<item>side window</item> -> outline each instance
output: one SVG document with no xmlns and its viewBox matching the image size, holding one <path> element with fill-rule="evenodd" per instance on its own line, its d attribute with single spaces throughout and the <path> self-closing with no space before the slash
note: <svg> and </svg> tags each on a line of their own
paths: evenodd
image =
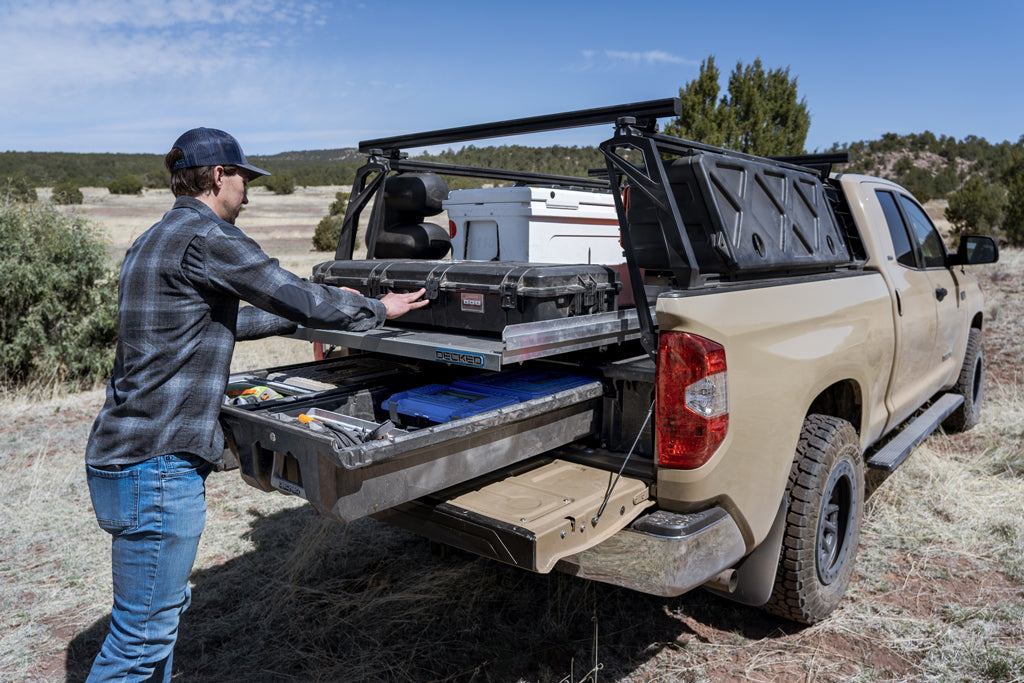
<svg viewBox="0 0 1024 683">
<path fill-rule="evenodd" d="M 877 190 L 876 195 L 882 207 L 894 248 L 897 262 L 907 267 L 916 268 L 917 264 L 908 233 L 894 196 L 891 192 Z"/>
<path fill-rule="evenodd" d="M 946 249 L 938 232 L 933 225 L 927 215 L 917 204 L 901 194 L 900 200 L 904 210 L 910 221 L 913 235 L 920 246 L 926 268 L 944 267 L 946 259 Z"/>
</svg>

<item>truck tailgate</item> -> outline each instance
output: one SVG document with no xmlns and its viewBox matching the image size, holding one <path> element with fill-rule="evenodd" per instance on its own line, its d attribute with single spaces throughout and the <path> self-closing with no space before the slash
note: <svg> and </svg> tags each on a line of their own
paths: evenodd
<svg viewBox="0 0 1024 683">
<path fill-rule="evenodd" d="M 651 479 L 629 475 L 617 477 L 616 472 L 560 457 L 562 450 L 499 473 L 482 481 L 398 506 L 375 517 L 394 525 L 403 527 L 437 541 L 536 572 L 548 573 L 559 560 L 584 551 L 610 538 L 634 520 L 655 502 L 650 498 Z"/>
<path fill-rule="evenodd" d="M 380 402 L 390 393 L 436 380 L 438 371 L 451 378 L 454 370 L 432 363 L 423 365 L 370 355 L 357 355 L 305 366 L 233 375 L 231 383 L 270 385 L 285 397 L 256 404 L 225 405 L 221 413 L 229 445 L 238 459 L 242 477 L 247 483 L 263 490 L 277 490 L 307 499 L 320 513 L 346 522 L 370 515 L 500 469 L 597 432 L 603 386 L 597 381 L 471 416 L 416 429 L 395 429 L 385 438 L 344 446 L 331 432 L 315 431 L 297 419 L 302 414 L 325 418 L 365 432 L 382 424 L 389 417 Z"/>
</svg>

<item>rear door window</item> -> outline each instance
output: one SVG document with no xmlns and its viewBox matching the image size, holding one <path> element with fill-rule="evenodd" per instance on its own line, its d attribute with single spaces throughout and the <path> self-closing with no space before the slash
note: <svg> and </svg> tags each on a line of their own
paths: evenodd
<svg viewBox="0 0 1024 683">
<path fill-rule="evenodd" d="M 892 193 L 887 191 L 877 190 L 876 195 L 882 207 L 898 263 L 911 268 L 919 267 L 911 241 L 904 221 L 895 198 Z"/>
</svg>

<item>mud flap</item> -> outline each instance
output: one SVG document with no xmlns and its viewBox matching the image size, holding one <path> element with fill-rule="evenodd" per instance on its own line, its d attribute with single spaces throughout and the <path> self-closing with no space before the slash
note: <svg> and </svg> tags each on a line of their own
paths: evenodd
<svg viewBox="0 0 1024 683">
<path fill-rule="evenodd" d="M 786 515 L 789 507 L 789 497 L 787 493 L 783 498 L 772 526 L 763 542 L 735 566 L 737 583 L 733 592 L 727 592 L 705 586 L 710 592 L 733 601 L 750 606 L 761 606 L 768 602 L 773 590 L 784 536 Z"/>
</svg>

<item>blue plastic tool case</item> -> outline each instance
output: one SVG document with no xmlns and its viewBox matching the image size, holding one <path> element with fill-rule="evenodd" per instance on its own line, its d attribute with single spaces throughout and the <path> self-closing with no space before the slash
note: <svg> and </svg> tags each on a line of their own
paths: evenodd
<svg viewBox="0 0 1024 683">
<path fill-rule="evenodd" d="M 593 382 L 593 378 L 545 369 L 526 369 L 518 371 L 471 376 L 458 379 L 453 382 L 454 387 L 491 394 L 512 396 L 521 401 L 529 400 Z"/>
<path fill-rule="evenodd" d="M 519 399 L 514 396 L 458 387 L 445 384 L 431 384 L 394 394 L 383 402 L 382 408 L 389 411 L 392 419 L 407 424 L 411 419 L 420 418 L 435 423 L 445 423 L 454 419 L 467 417 L 517 403 Z"/>
</svg>

